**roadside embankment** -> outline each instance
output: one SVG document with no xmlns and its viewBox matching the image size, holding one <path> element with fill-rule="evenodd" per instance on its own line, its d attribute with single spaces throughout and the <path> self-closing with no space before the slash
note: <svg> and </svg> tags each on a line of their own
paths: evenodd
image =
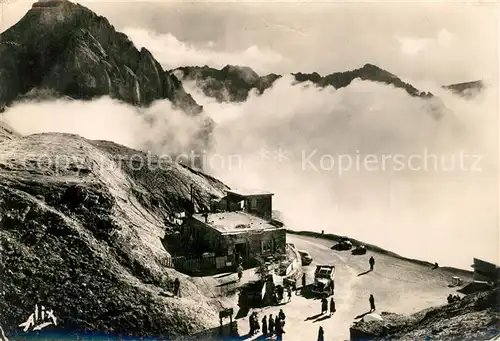
<svg viewBox="0 0 500 341">
<path fill-rule="evenodd" d="M 355 245 L 364 245 L 368 251 L 371 251 L 377 253 L 382 254 L 424 266 L 432 267 L 433 263 L 426 261 L 415 259 L 405 257 L 375 245 L 366 243 L 352 238 L 348 239 Z M 328 233 L 322 234 L 318 232 L 308 231 L 297 231 L 286 229 L 287 234 L 291 234 L 296 235 L 322 239 L 337 242 L 342 238 L 347 237 Z M 459 275 L 468 276 L 472 275 L 472 271 L 465 270 L 452 267 L 441 267 L 441 269 L 453 271 Z"/>
<path fill-rule="evenodd" d="M 383 321 L 358 322 L 350 328 L 350 341 L 383 340 L 420 340 L 424 339 L 437 340 L 488 340 L 499 334 L 499 315 L 498 298 L 500 293 L 498 288 L 489 291 L 467 295 L 459 301 L 449 304 L 424 310 L 408 316 L 384 312 L 381 314 Z"/>
</svg>

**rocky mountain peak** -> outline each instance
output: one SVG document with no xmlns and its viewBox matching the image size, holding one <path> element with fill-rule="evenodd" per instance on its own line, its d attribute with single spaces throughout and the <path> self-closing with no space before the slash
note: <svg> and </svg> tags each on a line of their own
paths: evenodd
<svg viewBox="0 0 500 341">
<path fill-rule="evenodd" d="M 476 96 L 486 89 L 487 87 L 486 83 L 482 80 L 475 80 L 477 81 L 472 81 L 461 83 L 454 84 L 443 86 L 443 88 L 448 90 L 455 94 L 468 99 L 474 98 Z"/>
<path fill-rule="evenodd" d="M 4 75 L 0 80 L 0 106 L 8 105 L 35 88 L 48 89 L 59 95 L 85 100 L 103 96 L 109 96 L 137 106 L 146 106 L 159 99 L 168 99 L 176 106 L 192 114 L 199 113 L 202 109 L 184 89 L 174 75 L 164 72 L 161 66 L 147 49 L 138 50 L 125 34 L 116 31 L 109 21 L 81 5 L 65 0 L 44 0 L 36 2 L 20 21 L 0 35 L 0 74 Z"/>
</svg>

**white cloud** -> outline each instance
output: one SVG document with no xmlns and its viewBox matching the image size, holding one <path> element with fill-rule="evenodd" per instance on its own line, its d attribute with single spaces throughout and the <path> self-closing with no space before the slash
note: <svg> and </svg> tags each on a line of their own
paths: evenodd
<svg viewBox="0 0 500 341">
<path fill-rule="evenodd" d="M 77 134 L 90 139 L 98 139 L 110 140 L 139 150 L 149 150 L 153 152 L 178 153 L 191 147 L 195 136 L 202 125 L 203 116 L 193 117 L 173 109 L 171 103 L 167 100 L 156 101 L 149 109 L 139 109 L 106 97 L 90 101 L 73 101 L 63 100 L 34 103 L 28 102 L 17 104 L 5 112 L 0 118 L 5 121 L 21 134 L 25 135 L 44 132 L 61 132 Z"/>
<path fill-rule="evenodd" d="M 151 51 L 153 55 L 162 65 L 166 69 L 173 69 L 182 66 L 201 66 L 206 65 L 217 68 L 221 68 L 228 64 L 249 66 L 257 72 L 262 74 L 273 72 L 277 66 L 290 62 L 286 58 L 275 52 L 270 50 L 263 50 L 256 46 L 251 46 L 242 51 L 234 52 L 229 52 L 217 51 L 210 48 L 209 47 L 214 45 L 209 43 L 208 48 L 200 48 L 196 46 L 179 41 L 177 38 L 170 34 L 159 34 L 148 32 L 147 30 L 136 28 L 127 28 L 123 30 L 138 48 L 144 47 Z"/>
<path fill-rule="evenodd" d="M 497 204 L 495 186 L 498 169 L 495 153 L 496 116 L 494 96 L 467 102 L 446 93 L 437 85 L 428 88 L 441 96 L 452 113 L 445 110 L 441 120 L 434 119 L 433 104 L 410 96 L 402 90 L 375 83 L 356 81 L 346 88 L 335 90 L 331 88 L 319 89 L 313 86 L 290 86 L 291 79 L 285 76 L 261 96 L 251 96 L 245 103 L 237 105 L 219 104 L 210 99 L 205 101 L 200 91 L 193 94 L 219 124 L 215 133 L 215 152 L 221 155 L 239 155 L 243 161 L 243 167 L 233 169 L 216 163 L 211 172 L 233 186 L 268 189 L 276 194 L 273 200 L 275 207 L 283 212 L 287 224 L 292 229 L 324 231 L 347 235 L 380 245 L 402 254 L 450 265 L 466 267 L 474 255 L 490 259 L 495 257 L 498 245 L 492 241 L 497 233 Z M 384 155 L 420 158 L 428 160 L 428 171 L 405 170 L 392 172 L 389 165 L 385 171 L 380 168 Z M 458 169 L 459 156 L 462 152 L 466 155 L 482 155 L 480 172 Z M 378 172 L 362 168 L 365 155 L 378 159 Z M 455 171 L 449 172 L 439 168 L 442 163 L 455 159 Z M 339 174 L 339 169 L 349 163 L 340 164 L 341 157 L 351 158 L 352 168 Z M 269 151 L 269 159 L 263 161 L 258 158 L 261 147 Z M 286 159 L 281 162 L 277 161 L 279 148 L 286 150 Z M 317 171 L 302 162 L 315 152 L 311 160 Z M 434 171 L 433 155 L 438 158 L 438 169 Z M 361 169 L 355 169 L 358 155 L 361 159 Z M 328 163 L 333 157 L 334 165 L 330 171 Z M 471 225 L 481 229 L 481 234 Z"/>
<path fill-rule="evenodd" d="M 437 35 L 436 39 L 438 43 L 442 46 L 448 46 L 453 43 L 455 38 L 453 34 L 452 34 L 448 31 L 445 29 L 441 29 Z"/>
<path fill-rule="evenodd" d="M 431 39 L 423 38 L 399 38 L 399 40 L 401 47 L 401 52 L 404 54 L 411 55 L 415 55 L 419 53 L 423 50 L 427 48 L 427 47 L 432 41 Z"/>
<path fill-rule="evenodd" d="M 421 53 L 433 53 L 438 54 L 444 52 L 442 49 L 450 48 L 454 41 L 454 36 L 450 32 L 445 29 L 441 29 L 434 37 L 423 38 L 415 37 L 398 37 L 397 40 L 399 41 L 401 53 L 408 55 L 417 55 Z"/>
</svg>

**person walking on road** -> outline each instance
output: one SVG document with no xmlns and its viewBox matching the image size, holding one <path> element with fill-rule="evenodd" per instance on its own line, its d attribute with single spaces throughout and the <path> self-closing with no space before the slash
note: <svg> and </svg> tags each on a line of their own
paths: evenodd
<svg viewBox="0 0 500 341">
<path fill-rule="evenodd" d="M 335 302 L 333 297 L 331 297 L 330 302 L 330 316 L 334 313 L 336 312 Z"/>
<path fill-rule="evenodd" d="M 318 336 L 317 341 L 324 341 L 324 331 L 322 327 L 323 326 L 320 326 L 318 332 Z"/>
<path fill-rule="evenodd" d="M 373 294 L 370 294 L 369 300 L 370 306 L 370 312 L 372 312 L 376 310 L 375 306 L 375 302 Z"/>
<path fill-rule="evenodd" d="M 326 298 L 324 296 L 321 301 L 321 314 L 328 312 L 328 302 Z"/>
<path fill-rule="evenodd" d="M 373 271 L 374 270 L 375 260 L 372 255 L 369 260 L 370 270 L 371 271 Z"/>
<path fill-rule="evenodd" d="M 238 265 L 237 269 L 238 277 L 238 281 L 242 281 L 241 280 L 243 273 L 243 267 L 240 265 Z"/>
<path fill-rule="evenodd" d="M 292 301 L 291 300 L 292 295 L 292 291 L 290 286 L 287 286 L 287 292 L 288 302 Z"/>
</svg>

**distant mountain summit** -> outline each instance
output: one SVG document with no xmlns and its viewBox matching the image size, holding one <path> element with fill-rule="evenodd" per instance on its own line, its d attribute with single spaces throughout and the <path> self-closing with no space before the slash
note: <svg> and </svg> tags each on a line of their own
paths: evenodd
<svg viewBox="0 0 500 341">
<path fill-rule="evenodd" d="M 227 65 L 227 66 L 219 70 L 207 66 L 199 67 L 194 66 L 177 68 L 177 69 L 170 71 L 183 81 L 195 81 L 198 86 L 202 89 L 205 95 L 216 98 L 219 102 L 241 102 L 246 100 L 250 91 L 256 91 L 259 95 L 272 86 L 274 82 L 282 76 L 275 74 L 271 74 L 264 76 L 260 76 L 249 67 Z M 362 67 L 354 70 L 334 73 L 324 76 L 314 73 L 309 74 L 305 73 L 296 73 L 292 74 L 297 82 L 305 82 L 309 81 L 320 87 L 332 86 L 336 89 L 346 87 L 355 79 L 365 80 L 384 83 L 398 88 L 402 88 L 412 96 L 425 98 L 434 97 L 432 93 L 420 91 L 410 84 L 404 82 L 399 78 L 391 73 L 376 66 L 371 64 L 367 64 Z"/>
<path fill-rule="evenodd" d="M 454 84 L 443 86 L 443 88 L 449 90 L 455 94 L 469 99 L 474 97 L 481 92 L 486 88 L 486 84 L 481 80 L 472 81 L 468 82 Z"/>
<path fill-rule="evenodd" d="M 106 95 L 133 105 L 146 106 L 159 99 L 168 99 L 176 106 L 189 113 L 199 113 L 202 109 L 183 88 L 179 80 L 169 73 L 165 72 L 147 49 L 138 50 L 125 34 L 116 31 L 106 18 L 99 16 L 85 7 L 65 0 L 51 0 L 36 2 L 20 21 L 0 35 L 0 107 L 8 105 L 30 92 L 29 99 L 37 98 L 37 94 L 56 96 L 67 96 L 74 99 L 86 100 Z"/>
<path fill-rule="evenodd" d="M 399 78 L 393 74 L 374 65 L 370 64 L 366 64 L 362 67 L 354 70 L 342 72 L 336 72 L 323 77 L 316 73 L 308 74 L 299 73 L 293 74 L 296 80 L 300 82 L 311 81 L 319 86 L 324 87 L 329 85 L 335 87 L 336 89 L 346 87 L 355 79 L 367 80 L 370 81 L 384 83 L 395 87 L 404 89 L 409 95 L 416 97 L 433 97 L 433 93 L 420 91 L 410 84 L 404 82 Z"/>
<path fill-rule="evenodd" d="M 264 76 L 260 76 L 253 70 L 249 67 L 241 66 L 228 65 L 221 69 L 212 68 L 205 65 L 204 67 L 192 66 L 181 67 L 171 71 L 175 75 L 180 79 L 184 81 L 195 81 L 197 85 L 201 88 L 205 95 L 216 98 L 219 102 L 241 102 L 245 101 L 252 90 L 257 91 L 260 95 L 273 84 L 275 80 L 282 76 L 271 74 Z"/>
</svg>

